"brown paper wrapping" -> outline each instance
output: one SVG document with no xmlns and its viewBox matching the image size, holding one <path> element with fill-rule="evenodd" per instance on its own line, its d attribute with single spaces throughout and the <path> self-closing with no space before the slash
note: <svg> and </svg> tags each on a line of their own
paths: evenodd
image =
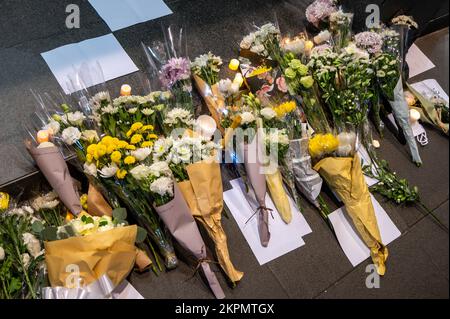
<svg viewBox="0 0 450 319">
<path fill-rule="evenodd" d="M 382 243 L 381 237 L 370 194 L 362 172 L 360 160 L 357 154 L 352 158 L 343 158 L 331 157 L 323 159 L 315 165 L 314 169 L 319 172 L 322 176 L 344 202 L 346 209 L 362 239 L 371 250 L 371 256 L 379 274 L 383 276 L 386 270 L 385 262 L 388 256 L 388 250 Z"/>
<path fill-rule="evenodd" d="M 52 287 L 64 287 L 71 288 L 75 283 L 77 273 L 73 271 L 77 266 L 79 270 L 80 286 L 88 285 L 99 279 L 102 276 L 106 274 L 116 286 L 120 284 L 132 270 L 135 263 L 136 253 L 135 246 L 135 242 L 137 231 L 137 225 L 122 227 L 115 228 L 109 231 L 97 233 L 83 237 L 74 237 L 63 240 L 49 242 L 45 242 L 45 256 L 48 272 L 49 279 Z"/>
<path fill-rule="evenodd" d="M 197 75 L 193 75 L 194 81 L 198 90 L 198 91 L 203 98 L 212 116 L 216 123 L 219 130 L 224 134 L 224 129 L 221 124 L 220 110 L 225 107 L 225 100 L 222 94 L 219 89 L 218 84 L 215 84 L 210 87 L 204 80 Z"/>
<path fill-rule="evenodd" d="M 94 216 L 98 216 L 100 217 L 105 215 L 111 217 L 112 217 L 112 209 L 103 196 L 97 189 L 93 184 L 89 184 L 88 193 L 88 197 L 87 202 L 89 214 Z"/>
<path fill-rule="evenodd" d="M 58 195 L 60 199 L 72 214 L 78 215 L 82 210 L 82 208 L 79 195 L 75 187 L 67 165 L 62 155 L 57 147 L 50 147 L 38 149 L 30 144 L 27 144 L 27 149 L 41 171 L 51 186 Z"/>
<path fill-rule="evenodd" d="M 223 291 L 215 275 L 212 271 L 207 261 L 207 254 L 206 247 L 197 225 L 187 204 L 177 184 L 174 184 L 174 196 L 173 200 L 166 204 L 155 208 L 155 209 L 173 236 L 182 247 L 193 254 L 199 263 L 213 292 L 217 299 L 223 299 L 225 296 Z"/>
<path fill-rule="evenodd" d="M 235 283 L 241 280 L 244 274 L 236 269 L 231 261 L 227 241 L 227 237 L 221 223 L 223 207 L 223 189 L 220 168 L 219 164 L 215 162 L 203 161 L 188 166 L 187 170 L 190 180 L 179 183 L 180 188 L 193 215 L 204 227 L 215 244 L 215 250 L 220 265 L 229 278 L 231 282 Z"/>
</svg>

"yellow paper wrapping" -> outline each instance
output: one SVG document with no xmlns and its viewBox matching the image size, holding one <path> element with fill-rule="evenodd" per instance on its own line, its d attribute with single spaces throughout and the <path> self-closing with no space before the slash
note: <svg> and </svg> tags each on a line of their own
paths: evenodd
<svg viewBox="0 0 450 319">
<path fill-rule="evenodd" d="M 339 196 L 344 203 L 347 211 L 361 237 L 370 249 L 372 259 L 377 268 L 379 274 L 384 276 L 386 269 L 385 263 L 388 256 L 388 250 L 382 243 L 381 237 L 370 194 L 362 172 L 359 156 L 355 154 L 354 158 L 337 158 L 331 157 L 323 159 L 318 163 L 314 167 Z"/>
<path fill-rule="evenodd" d="M 266 173 L 266 179 L 268 190 L 276 208 L 284 222 L 288 225 L 292 220 L 292 213 L 290 204 L 287 195 L 283 186 L 283 182 L 281 174 L 278 168 L 276 172 L 271 174 Z"/>
<path fill-rule="evenodd" d="M 79 275 L 81 285 L 88 285 L 95 281 L 106 274 L 116 286 L 120 284 L 127 276 L 134 267 L 136 256 L 135 242 L 137 231 L 137 225 L 122 227 L 115 228 L 109 231 L 97 233 L 83 237 L 74 237 L 63 240 L 49 242 L 45 242 L 45 256 L 48 272 L 49 279 L 52 287 L 59 287 L 74 288 L 70 286 L 75 284 L 77 275 Z M 75 270 L 79 270 L 78 274 Z"/>
<path fill-rule="evenodd" d="M 219 163 L 203 162 L 188 165 L 187 170 L 190 180 L 179 183 L 179 186 L 188 205 L 193 215 L 205 228 L 215 244 L 215 248 L 219 263 L 222 268 L 229 278 L 234 283 L 240 281 L 245 273 L 236 270 L 231 262 L 227 242 L 227 237 L 221 223 L 223 204 L 223 190 Z"/>
<path fill-rule="evenodd" d="M 193 78 L 199 92 L 203 98 L 212 116 L 216 123 L 219 130 L 224 134 L 224 130 L 221 125 L 220 110 L 225 107 L 225 100 L 219 89 L 218 84 L 215 84 L 210 87 L 205 81 L 198 76 L 194 74 Z"/>
</svg>

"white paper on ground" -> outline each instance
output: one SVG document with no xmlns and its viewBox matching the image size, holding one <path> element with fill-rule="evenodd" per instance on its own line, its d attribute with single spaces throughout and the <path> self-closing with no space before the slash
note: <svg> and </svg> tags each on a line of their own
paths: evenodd
<svg viewBox="0 0 450 319">
<path fill-rule="evenodd" d="M 432 61 L 421 51 L 417 45 L 413 44 L 408 51 L 406 57 L 406 61 L 409 67 L 409 75 L 411 78 L 417 75 L 435 67 Z"/>
<path fill-rule="evenodd" d="M 73 75 L 78 72 L 81 65 L 86 64 L 92 65 L 99 63 L 103 71 L 105 81 L 110 80 L 138 71 L 137 67 L 122 47 L 112 33 L 104 36 L 99 37 L 72 44 L 66 45 L 41 54 L 59 83 L 67 95 L 73 93 L 73 89 L 68 83 L 68 76 Z M 87 87 L 100 84 L 103 79 L 92 77 L 91 83 L 85 83 Z"/>
<path fill-rule="evenodd" d="M 350 218 L 345 211 L 345 206 L 335 211 L 328 216 L 332 224 L 340 245 L 349 260 L 354 267 L 370 257 L 370 251 L 368 248 L 359 236 L 352 223 L 348 220 Z M 396 239 L 401 236 L 401 233 L 390 218 L 386 212 L 375 198 L 371 195 L 376 217 L 380 231 L 383 244 L 388 245 Z"/>
<path fill-rule="evenodd" d="M 290 199 L 293 217 L 291 222 L 288 226 L 283 222 L 268 194 L 266 198 L 266 207 L 273 209 L 273 218 L 269 216 L 269 228 L 271 235 L 270 241 L 268 247 L 263 247 L 260 242 L 258 231 L 256 216 L 249 220 L 254 213 L 239 185 L 242 181 L 241 179 L 231 180 L 232 189 L 224 192 L 224 201 L 230 210 L 240 229 L 258 261 L 261 266 L 304 245 L 302 237 L 312 232 L 310 227 L 300 212 L 296 208 Z"/>
<path fill-rule="evenodd" d="M 144 299 L 144 298 L 127 280 L 123 280 L 122 283 L 117 286 L 114 290 L 112 294 L 112 298 L 115 299 Z"/>
<path fill-rule="evenodd" d="M 372 165 L 372 171 L 375 176 L 377 174 L 376 169 L 372 163 L 372 161 L 367 151 L 364 146 L 361 145 L 358 150 L 358 153 L 361 159 L 361 163 L 362 167 L 366 165 Z M 372 178 L 365 175 L 364 176 L 364 177 L 368 186 L 370 187 L 378 183 L 379 181 L 378 179 Z"/>
<path fill-rule="evenodd" d="M 161 0 L 89 0 L 90 3 L 110 28 L 113 32 L 133 25 L 168 15 L 173 13 L 167 5 Z"/>
<path fill-rule="evenodd" d="M 448 104 L 449 102 L 449 97 L 439 84 L 435 79 L 428 79 L 423 81 L 422 81 L 412 84 L 411 86 L 417 91 L 421 94 L 427 97 L 433 95 L 431 94 L 439 93 L 440 97 L 444 99 Z"/>
</svg>

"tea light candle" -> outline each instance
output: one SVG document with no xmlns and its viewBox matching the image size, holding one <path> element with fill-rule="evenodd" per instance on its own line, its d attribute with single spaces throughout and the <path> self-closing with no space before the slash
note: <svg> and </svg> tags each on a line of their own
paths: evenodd
<svg viewBox="0 0 450 319">
<path fill-rule="evenodd" d="M 120 95 L 123 96 L 130 96 L 131 94 L 132 89 L 130 85 L 126 84 L 125 84 L 121 86 Z"/>
<path fill-rule="evenodd" d="M 421 117 L 420 112 L 416 111 L 418 110 L 412 109 L 410 111 L 410 122 L 412 123 L 416 123 Z"/>
<path fill-rule="evenodd" d="M 235 83 L 239 85 L 239 87 L 241 87 L 244 81 L 244 79 L 241 73 L 237 73 L 234 79 L 233 83 Z"/>
<path fill-rule="evenodd" d="M 215 121 L 211 116 L 206 115 L 202 115 L 200 116 L 199 116 L 196 123 L 201 135 L 206 138 L 211 138 L 217 129 L 217 125 Z"/>
<path fill-rule="evenodd" d="M 229 64 L 229 69 L 233 71 L 237 71 L 240 65 L 240 61 L 237 59 L 232 59 Z"/>
<path fill-rule="evenodd" d="M 50 138 L 50 132 L 47 130 L 40 130 L 37 134 L 37 139 L 36 139 L 39 144 L 46 142 L 49 142 Z"/>
</svg>

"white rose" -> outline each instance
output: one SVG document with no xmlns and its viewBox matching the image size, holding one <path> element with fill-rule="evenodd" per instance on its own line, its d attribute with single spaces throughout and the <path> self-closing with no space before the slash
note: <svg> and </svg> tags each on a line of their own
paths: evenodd
<svg viewBox="0 0 450 319">
<path fill-rule="evenodd" d="M 39 241 L 35 236 L 30 233 L 24 233 L 22 236 L 23 241 L 26 246 L 28 251 L 33 258 L 35 258 L 41 255 L 41 246 Z"/>
<path fill-rule="evenodd" d="M 44 130 L 46 130 L 50 131 L 52 135 L 55 135 L 59 133 L 60 129 L 60 123 L 56 121 L 52 120 L 44 127 Z"/>
<path fill-rule="evenodd" d="M 132 151 L 131 150 L 131 155 L 137 159 L 138 161 L 142 161 L 146 159 L 152 152 L 152 149 L 150 148 L 139 148 L 139 149 Z"/>
<path fill-rule="evenodd" d="M 139 165 L 130 170 L 130 174 L 137 180 L 142 180 L 147 178 L 151 175 L 152 171 L 151 171 L 150 167 L 149 167 L 145 165 Z"/>
<path fill-rule="evenodd" d="M 170 195 L 168 196 L 173 196 L 173 187 L 174 183 L 172 178 L 166 177 L 161 177 L 154 181 L 150 186 L 151 193 L 152 192 L 158 194 L 161 196 Z"/>
<path fill-rule="evenodd" d="M 3 247 L 0 246 L 0 261 L 3 261 L 5 258 L 5 252 L 3 248 Z"/>
<path fill-rule="evenodd" d="M 267 108 L 263 108 L 260 113 L 261 113 L 261 116 L 268 120 L 272 119 L 277 116 L 276 112 L 271 108 L 269 107 L 265 107 Z"/>
<path fill-rule="evenodd" d="M 68 127 L 70 128 L 66 128 L 62 133 L 62 138 L 65 143 L 69 145 L 73 145 L 76 142 L 81 138 L 81 133 L 78 128 L 74 127 Z"/>
<path fill-rule="evenodd" d="M 244 112 L 240 115 L 241 117 L 241 124 L 247 124 L 251 123 L 255 121 L 255 119 L 254 115 L 250 112 Z"/>
<path fill-rule="evenodd" d="M 67 119 L 68 121 L 71 125 L 80 126 L 84 123 L 83 122 L 86 118 L 82 112 L 78 111 L 74 112 L 67 113 Z"/>
<path fill-rule="evenodd" d="M 99 171 L 100 176 L 104 178 L 108 178 L 112 177 L 117 173 L 118 169 L 117 165 L 115 164 L 111 164 L 107 166 L 106 166 Z"/>
<path fill-rule="evenodd" d="M 84 173 L 85 173 L 92 176 L 97 177 L 97 168 L 95 164 L 94 163 L 88 164 L 89 163 L 84 163 Z"/>
<path fill-rule="evenodd" d="M 81 139 L 88 142 L 93 143 L 93 142 L 97 142 L 99 141 L 99 137 L 96 131 L 94 130 L 86 130 L 82 132 Z"/>
</svg>

